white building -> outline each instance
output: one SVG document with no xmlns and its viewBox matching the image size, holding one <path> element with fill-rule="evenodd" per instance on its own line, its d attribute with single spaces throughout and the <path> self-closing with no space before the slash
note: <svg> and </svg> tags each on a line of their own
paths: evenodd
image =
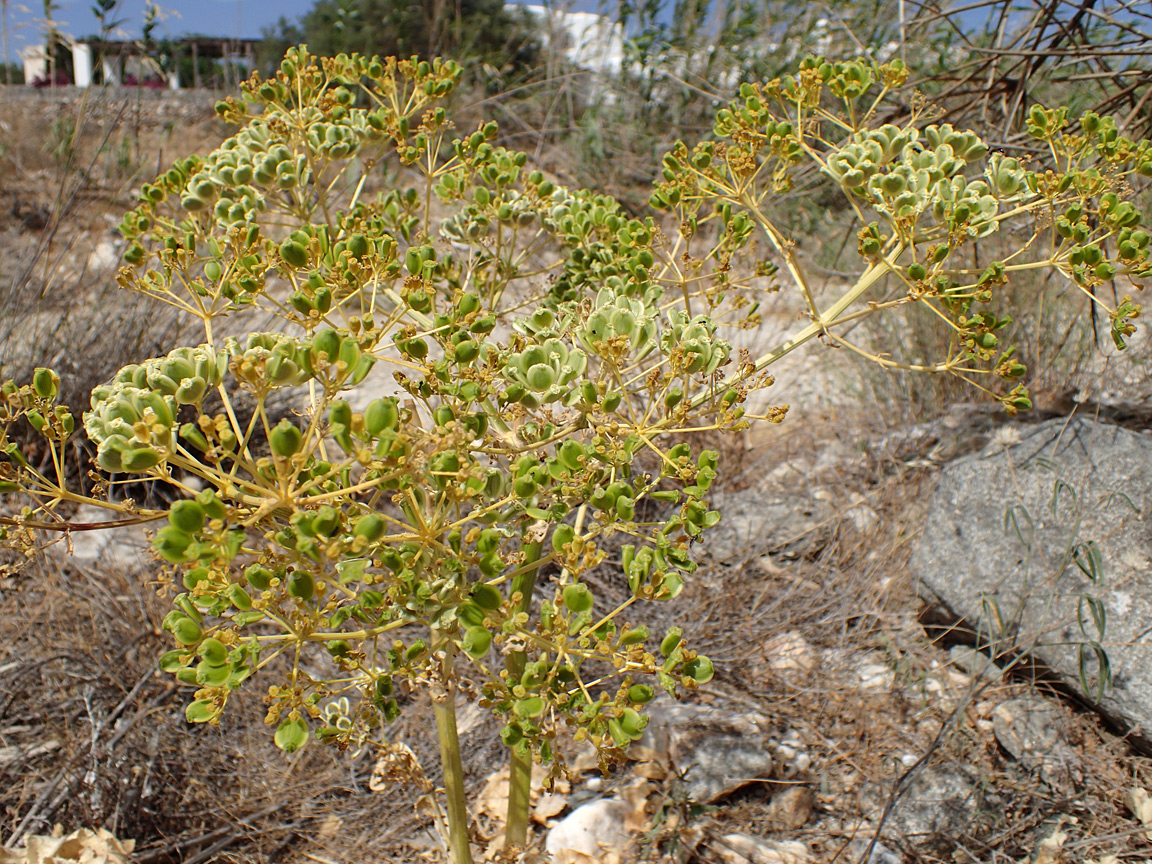
<svg viewBox="0 0 1152 864">
<path fill-rule="evenodd" d="M 550 6 L 510 4 L 505 7 L 513 13 L 526 12 L 538 21 L 547 47 L 561 50 L 566 61 L 572 65 L 600 74 L 611 75 L 619 73 L 624 54 L 624 35 L 622 25 L 606 16 L 595 13 L 567 11 Z"/>
</svg>

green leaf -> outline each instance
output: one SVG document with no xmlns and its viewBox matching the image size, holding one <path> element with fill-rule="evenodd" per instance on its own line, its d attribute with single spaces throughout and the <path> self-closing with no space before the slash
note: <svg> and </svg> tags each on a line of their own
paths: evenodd
<svg viewBox="0 0 1152 864">
<path fill-rule="evenodd" d="M 1073 561 L 1082 572 L 1095 584 L 1099 582 L 1102 558 L 1098 545 L 1095 541 L 1088 541 L 1074 546 L 1072 550 Z"/>
</svg>

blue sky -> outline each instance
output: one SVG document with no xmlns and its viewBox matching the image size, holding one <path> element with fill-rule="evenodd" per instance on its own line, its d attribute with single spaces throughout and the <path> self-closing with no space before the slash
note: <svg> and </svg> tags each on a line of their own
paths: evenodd
<svg viewBox="0 0 1152 864">
<path fill-rule="evenodd" d="M 311 7 L 313 0 L 189 0 L 158 0 L 162 18 L 156 32 L 160 37 L 194 33 L 223 37 L 259 38 L 263 28 L 274 23 L 282 15 L 294 20 Z M 25 0 L 14 0 L 10 3 L 9 34 L 13 54 L 17 53 L 17 46 L 38 41 L 43 15 L 43 4 L 31 5 Z M 91 13 L 92 0 L 56 0 L 59 9 L 52 14 L 66 34 L 77 37 L 96 34 L 99 29 L 96 17 Z M 145 7 L 145 0 L 124 0 L 114 17 L 124 20 L 121 38 L 138 38 Z"/>
<path fill-rule="evenodd" d="M 312 7 L 314 0 L 157 0 L 163 18 L 156 31 L 160 38 L 192 33 L 231 38 L 259 38 L 263 28 L 273 24 L 282 16 L 294 21 Z M 43 17 L 43 0 L 10 0 L 8 28 L 12 63 L 17 61 L 19 49 L 25 44 L 38 41 Z M 59 8 L 53 15 L 66 34 L 77 37 L 97 34 L 99 26 L 91 10 L 92 0 L 55 0 Z M 139 38 L 146 0 L 123 0 L 115 18 L 125 20 L 120 38 Z M 583 0 L 573 6 L 595 9 L 595 2 Z"/>
</svg>

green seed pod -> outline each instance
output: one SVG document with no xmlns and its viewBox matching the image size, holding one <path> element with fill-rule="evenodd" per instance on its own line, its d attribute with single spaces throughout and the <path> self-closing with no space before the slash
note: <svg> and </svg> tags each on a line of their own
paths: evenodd
<svg viewBox="0 0 1152 864">
<path fill-rule="evenodd" d="M 398 427 L 399 416 L 396 399 L 390 398 L 373 400 L 364 411 L 365 426 L 369 435 L 374 438 L 386 431 L 393 431 Z"/>
<path fill-rule="evenodd" d="M 298 452 L 301 448 L 303 435 L 300 429 L 285 418 L 272 430 L 269 436 L 269 441 L 272 452 L 282 458 L 289 458 Z"/>
<path fill-rule="evenodd" d="M 469 363 L 475 359 L 479 353 L 479 347 L 475 341 L 466 338 L 455 346 L 455 358 L 458 363 Z"/>
<path fill-rule="evenodd" d="M 186 572 L 183 578 L 183 585 L 190 591 L 194 590 L 197 585 L 208 578 L 209 572 L 207 568 L 203 567 L 197 567 Z"/>
<path fill-rule="evenodd" d="M 333 329 L 325 329 L 317 332 L 312 339 L 311 355 L 314 362 L 319 365 L 321 354 L 326 357 L 328 363 L 333 363 L 338 359 L 342 344 L 340 336 Z"/>
<path fill-rule="evenodd" d="M 684 664 L 683 671 L 686 676 L 692 679 L 699 684 L 703 684 L 708 682 L 713 678 L 714 672 L 714 667 L 712 661 L 706 656 L 701 655 Z"/>
<path fill-rule="evenodd" d="M 492 642 L 492 634 L 485 628 L 481 626 L 474 626 L 466 629 L 461 640 L 461 646 L 466 653 L 474 659 L 479 659 L 487 654 Z"/>
<path fill-rule="evenodd" d="M 631 497 L 625 495 L 621 495 L 616 499 L 615 506 L 615 511 L 618 518 L 627 521 L 631 521 L 635 516 L 635 500 Z"/>
<path fill-rule="evenodd" d="M 304 719 L 286 719 L 279 726 L 274 736 L 274 742 L 278 748 L 289 754 L 294 752 L 304 746 L 309 738 L 309 729 Z"/>
<path fill-rule="evenodd" d="M 244 575 L 248 583 L 255 589 L 261 591 L 268 589 L 275 574 L 269 569 L 258 564 L 253 564 L 246 568 Z"/>
<path fill-rule="evenodd" d="M 53 370 L 42 367 L 37 367 L 34 371 L 32 382 L 34 390 L 39 397 L 45 399 L 54 399 L 58 394 L 60 381 L 59 377 Z"/>
<path fill-rule="evenodd" d="M 174 528 L 187 534 L 195 534 L 203 528 L 205 521 L 205 513 L 203 507 L 197 502 L 193 500 L 180 500 L 173 504 L 169 513 L 169 522 Z"/>
<path fill-rule="evenodd" d="M 181 648 L 163 653 L 158 662 L 158 667 L 166 673 L 173 674 L 185 668 L 183 660 L 189 653 Z"/>
<path fill-rule="evenodd" d="M 124 450 L 121 455 L 121 463 L 125 472 L 143 472 L 159 464 L 163 460 L 158 452 L 149 448 L 137 448 Z"/>
<path fill-rule="evenodd" d="M 627 692 L 627 696 L 630 702 L 640 704 L 646 704 L 654 699 L 654 689 L 650 686 L 641 684 L 637 684 L 630 687 Z"/>
<path fill-rule="evenodd" d="M 614 413 L 621 403 L 622 395 L 619 391 L 613 391 L 606 394 L 602 402 L 602 408 L 605 413 L 609 414 Z"/>
<path fill-rule="evenodd" d="M 618 641 L 618 647 L 625 647 L 630 645 L 644 643 L 649 637 L 650 633 L 648 627 L 644 625 L 641 625 L 623 632 Z"/>
<path fill-rule="evenodd" d="M 171 627 L 171 631 L 175 639 L 183 645 L 188 646 L 196 645 L 201 639 L 203 635 L 202 629 L 198 623 L 187 617 L 180 616 Z"/>
<path fill-rule="evenodd" d="M 180 563 L 185 560 L 188 549 L 192 542 L 192 537 L 170 525 L 159 530 L 153 541 L 153 548 L 162 558 L 170 563 Z"/>
<path fill-rule="evenodd" d="M 910 265 L 907 270 L 909 278 L 917 281 L 922 280 L 927 277 L 927 270 L 923 264 L 918 262 Z"/>
<path fill-rule="evenodd" d="M 359 519 L 355 524 L 353 531 L 354 536 L 363 538 L 370 542 L 376 541 L 383 535 L 386 526 L 384 520 L 376 514 L 367 514 Z"/>
<path fill-rule="evenodd" d="M 331 537 L 334 532 L 339 528 L 341 521 L 339 512 L 334 508 L 328 505 L 324 505 L 316 511 L 311 523 L 313 531 L 318 535 L 325 537 Z"/>
<path fill-rule="evenodd" d="M 498 588 L 484 583 L 478 583 L 472 588 L 471 599 L 478 607 L 484 610 L 493 611 L 500 608 L 504 598 Z"/>
<path fill-rule="evenodd" d="M 174 397 L 177 403 L 183 405 L 190 405 L 195 404 L 202 399 L 207 390 L 207 383 L 204 379 L 197 376 L 189 378 L 180 383 L 175 392 Z"/>
<path fill-rule="evenodd" d="M 361 358 L 361 350 L 357 340 L 353 336 L 348 336 L 341 341 L 337 357 L 338 361 L 344 364 L 345 368 L 350 370 L 356 367 Z"/>
<path fill-rule="evenodd" d="M 581 583 L 567 585 L 563 590 L 562 595 L 563 602 L 566 608 L 575 613 L 588 612 L 593 607 L 594 601 L 592 593 L 588 587 Z"/>
<path fill-rule="evenodd" d="M 585 456 L 584 448 L 576 441 L 569 439 L 562 443 L 557 452 L 558 457 L 565 467 L 572 471 L 578 471 L 582 466 L 582 461 Z"/>
<path fill-rule="evenodd" d="M 287 585 L 287 592 L 289 596 L 304 602 L 311 600 L 315 592 L 315 578 L 309 571 L 301 570 L 295 570 L 289 575 Z"/>
<path fill-rule="evenodd" d="M 252 605 L 252 601 L 250 596 L 246 590 L 239 584 L 233 584 L 228 589 L 228 598 L 232 605 L 239 611 L 247 611 L 251 609 Z"/>
<path fill-rule="evenodd" d="M 552 536 L 552 547 L 558 553 L 563 554 L 563 548 L 574 540 L 575 534 L 573 527 L 567 524 L 560 524 L 554 530 Z"/>
<path fill-rule="evenodd" d="M 682 628 L 678 627 L 673 627 L 667 633 L 660 645 L 660 651 L 663 655 L 667 656 L 673 653 L 680 644 L 682 640 Z"/>
<path fill-rule="evenodd" d="M 213 637 L 210 637 L 202 641 L 197 650 L 197 654 L 202 657 L 205 662 L 212 666 L 220 666 L 228 662 L 228 649 L 221 641 Z"/>
<path fill-rule="evenodd" d="M 542 363 L 538 363 L 530 367 L 527 371 L 525 377 L 528 387 L 537 392 L 543 392 L 548 390 L 555 382 L 556 378 L 554 370 L 549 366 Z"/>
<path fill-rule="evenodd" d="M 353 414 L 350 404 L 343 400 L 335 400 L 330 403 L 329 410 L 329 424 L 332 426 L 341 426 L 347 429 L 351 427 Z"/>
<path fill-rule="evenodd" d="M 334 640 L 326 643 L 326 649 L 331 656 L 337 659 L 347 657 L 351 650 L 351 644 L 346 640 Z"/>
</svg>

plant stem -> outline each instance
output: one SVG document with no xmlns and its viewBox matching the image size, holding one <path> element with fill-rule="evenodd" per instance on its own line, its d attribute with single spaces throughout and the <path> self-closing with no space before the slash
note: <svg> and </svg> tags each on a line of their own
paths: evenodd
<svg viewBox="0 0 1152 864">
<path fill-rule="evenodd" d="M 526 846 L 530 806 L 530 795 L 532 760 L 530 753 L 522 754 L 515 749 L 511 749 L 509 766 L 510 778 L 508 805 L 506 820 L 505 846 Z M 543 542 L 538 541 L 524 545 L 525 558 L 521 570 L 512 580 L 512 594 L 520 593 L 521 600 L 513 610 L 514 614 L 529 612 L 539 567 L 532 565 L 539 561 Z M 526 651 L 518 651 L 507 654 L 506 667 L 509 673 L 509 684 L 514 686 L 522 678 L 526 663 Z"/>
<path fill-rule="evenodd" d="M 432 699 L 440 747 L 447 806 L 449 852 L 452 864 L 472 864 L 469 833 L 469 823 L 464 784 L 464 777 L 455 710 L 455 687 L 453 681 L 453 663 L 455 648 L 453 642 L 434 631 L 434 650 L 443 651 L 442 674 L 444 692 L 440 697 Z"/>
</svg>

